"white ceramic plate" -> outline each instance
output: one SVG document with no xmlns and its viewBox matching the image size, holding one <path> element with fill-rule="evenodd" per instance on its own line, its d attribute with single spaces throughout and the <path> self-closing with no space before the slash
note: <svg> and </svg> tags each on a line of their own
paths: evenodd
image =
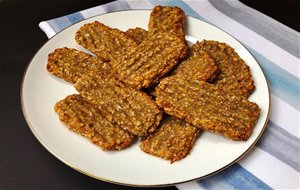
<svg viewBox="0 0 300 190">
<path fill-rule="evenodd" d="M 172 185 L 206 177 L 216 173 L 229 166 L 246 154 L 249 149 L 253 146 L 260 137 L 265 127 L 269 112 L 269 105 L 270 101 L 268 85 L 264 75 L 259 65 L 250 53 L 235 39 L 221 30 L 209 24 L 191 17 L 187 17 L 187 40 L 193 43 L 199 40 L 206 39 L 217 40 L 228 44 L 235 49 L 250 67 L 253 76 L 255 81 L 256 88 L 255 92 L 251 95 L 250 100 L 255 102 L 261 107 L 261 114 L 252 135 L 248 141 L 244 142 L 236 142 L 208 132 L 204 132 L 197 141 L 190 154 L 185 158 L 172 164 L 160 158 L 149 155 L 140 150 L 138 141 L 131 147 L 121 151 L 105 152 L 93 144 L 83 137 L 73 132 L 63 125 L 54 111 L 54 104 L 58 101 L 73 93 L 77 93 L 71 84 L 67 83 L 62 80 L 51 75 L 46 71 L 47 56 L 57 48 L 64 47 L 76 48 L 80 50 L 85 50 L 77 44 L 74 39 L 75 33 L 83 24 L 97 20 L 109 26 L 125 30 L 129 28 L 140 27 L 147 29 L 148 22 L 150 11 L 140 10 L 134 10 L 109 13 L 88 19 L 71 26 L 56 35 L 47 42 L 36 54 L 31 61 L 25 73 L 21 93 L 23 112 L 30 128 L 34 135 L 47 150 L 60 160 L 71 167 L 89 176 L 102 180 L 115 183 L 136 186 L 151 186 Z"/>
</svg>

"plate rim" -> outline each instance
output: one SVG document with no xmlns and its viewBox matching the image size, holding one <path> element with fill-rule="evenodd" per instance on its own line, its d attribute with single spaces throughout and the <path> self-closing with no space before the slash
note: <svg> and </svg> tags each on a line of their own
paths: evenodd
<svg viewBox="0 0 300 190">
<path fill-rule="evenodd" d="M 37 133 L 34 129 L 29 119 L 24 106 L 23 89 L 25 78 L 28 70 L 33 60 L 43 47 L 56 36 L 63 32 L 74 25 L 84 21 L 98 17 L 102 15 L 112 14 L 120 12 L 125 12 L 146 11 L 150 13 L 151 9 L 129 9 L 127 10 L 122 10 L 112 11 L 95 15 L 73 23 L 55 34 L 40 46 L 28 62 L 24 71 L 21 82 L 20 91 L 21 106 L 22 112 L 28 127 L 40 144 L 53 156 L 66 165 L 75 170 L 85 175 L 95 179 L 114 184 L 132 187 L 160 187 L 173 186 L 179 184 L 190 182 L 203 179 L 214 175 L 228 168 L 237 162 L 244 157 L 254 148 L 256 143 L 260 140 L 266 128 L 267 124 L 269 120 L 271 109 L 271 101 L 270 86 L 265 74 L 261 66 L 255 57 L 243 43 L 241 43 L 238 39 L 214 24 L 208 22 L 194 17 L 195 16 L 186 15 L 186 17 L 190 17 L 215 27 L 228 35 L 238 42 L 241 46 L 247 50 L 247 51 L 256 62 L 259 68 L 263 74 L 267 87 L 269 103 L 268 106 L 268 111 L 264 123 L 263 127 L 258 135 L 251 145 L 238 157 L 234 160 L 228 164 L 221 168 L 203 176 L 194 178 L 188 180 L 184 180 L 172 183 L 156 184 L 151 185 L 141 184 L 126 183 L 112 180 L 99 176 L 94 175 L 84 171 L 81 169 L 76 167 L 72 164 L 60 157 L 56 152 L 46 145 L 43 140 Z"/>
</svg>

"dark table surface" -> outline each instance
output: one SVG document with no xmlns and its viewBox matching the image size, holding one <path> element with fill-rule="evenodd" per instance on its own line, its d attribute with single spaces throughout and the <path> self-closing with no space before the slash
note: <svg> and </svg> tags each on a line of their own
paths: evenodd
<svg viewBox="0 0 300 190">
<path fill-rule="evenodd" d="M 109 0 L 28 0 L 0 0 L 0 85 L 0 155 L 0 189 L 108 189 L 136 189 L 129 187 L 121 186 L 100 181 L 84 175 L 67 166 L 50 154 L 35 138 L 27 126 L 21 110 L 20 97 L 20 87 L 23 74 L 28 63 L 36 51 L 48 40 L 45 34 L 39 29 L 38 24 L 41 20 L 46 20 L 109 2 Z M 271 1 L 273 0 L 253 0 L 251 1 L 241 0 L 246 4 L 262 12 L 296 30 L 299 31 L 299 0 Z M 173 186 L 160 188 L 172 190 L 177 188 Z"/>
</svg>

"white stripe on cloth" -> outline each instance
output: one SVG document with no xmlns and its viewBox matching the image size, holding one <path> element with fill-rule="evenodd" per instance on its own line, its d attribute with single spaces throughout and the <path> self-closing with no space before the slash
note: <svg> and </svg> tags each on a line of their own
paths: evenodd
<svg viewBox="0 0 300 190">
<path fill-rule="evenodd" d="M 152 9 L 153 5 L 148 1 L 142 0 L 128 0 L 127 2 L 132 9 Z"/>
<path fill-rule="evenodd" d="M 293 107 L 283 101 L 279 98 L 278 99 L 275 95 L 271 95 L 271 108 L 270 119 L 279 126 L 283 128 L 291 134 L 300 138 L 299 123 L 300 125 L 300 112 Z"/>
<path fill-rule="evenodd" d="M 300 59 L 299 44 L 300 42 L 299 33 L 291 28 L 260 12 L 250 7 L 246 6 L 241 2 L 237 0 L 226 1 L 222 1 L 208 0 L 213 6 L 221 12 L 227 15 L 242 24 L 246 26 L 260 35 L 271 41 L 275 44 L 284 49 L 296 57 Z"/>
<path fill-rule="evenodd" d="M 247 155 L 247 159 L 243 159 L 238 162 L 243 168 L 272 188 L 279 189 L 295 189 L 299 188 L 299 173 L 284 163 L 262 150 L 260 148 L 254 147 Z M 190 182 L 176 185 L 177 188 L 184 190 L 194 190 L 205 189 L 205 187 L 201 187 L 201 183 L 195 182 Z M 232 186 L 225 181 L 227 180 L 221 180 L 212 184 L 214 189 L 232 189 Z M 203 180 L 209 180 L 208 178 Z"/>
<path fill-rule="evenodd" d="M 193 181 L 194 182 L 189 182 L 181 184 L 177 184 L 176 187 L 180 190 L 203 190 L 206 188 L 201 187 L 198 183 Z"/>
<path fill-rule="evenodd" d="M 295 189 L 299 188 L 299 178 L 300 176 L 298 172 L 279 160 L 264 151 L 259 148 L 255 147 L 252 151 L 248 153 L 246 158 L 239 161 L 239 164 L 268 185 L 273 188 L 280 189 Z"/>
<path fill-rule="evenodd" d="M 219 27 L 233 36 L 245 44 L 258 52 L 262 54 L 270 60 L 275 63 L 283 69 L 286 70 L 295 76 L 299 78 L 300 70 L 300 60 L 288 52 L 284 50 L 275 44 L 251 30 L 234 20 L 222 13 L 210 4 L 207 0 L 201 1 L 184 1 L 203 17 L 213 24 Z"/>
<path fill-rule="evenodd" d="M 56 34 L 55 32 L 50 26 L 47 22 L 48 21 L 43 21 L 39 23 L 39 26 L 44 32 L 47 36 L 49 38 L 50 38 Z"/>
<path fill-rule="evenodd" d="M 88 18 L 101 14 L 106 13 L 106 12 L 102 6 L 98 6 L 91 8 L 90 8 L 79 12 L 83 15 L 84 18 Z"/>
<path fill-rule="evenodd" d="M 103 7 L 103 5 L 99 5 L 101 6 L 98 6 L 87 9 L 78 12 L 85 18 L 85 19 L 102 14 L 106 13 L 106 11 Z M 154 6 L 148 1 L 142 0 L 128 0 L 130 1 L 126 1 L 129 5 L 131 9 L 150 9 Z M 48 38 L 50 38 L 56 34 L 56 33 L 51 27 L 48 23 L 47 21 L 43 21 L 39 23 L 39 27 L 44 31 Z M 114 4 L 118 3 L 118 1 L 114 1 L 109 4 Z"/>
</svg>

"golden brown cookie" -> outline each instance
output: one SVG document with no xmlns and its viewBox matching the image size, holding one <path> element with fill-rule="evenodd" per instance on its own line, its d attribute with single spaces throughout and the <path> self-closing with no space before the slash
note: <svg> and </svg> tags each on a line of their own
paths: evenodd
<svg viewBox="0 0 300 190">
<path fill-rule="evenodd" d="M 98 70 L 105 73 L 111 71 L 111 65 L 107 62 L 98 57 L 94 57 L 89 54 L 75 49 L 63 47 L 65 48 L 61 48 L 55 49 L 55 51 L 49 54 L 48 57 L 47 70 L 52 74 L 58 77 L 63 79 L 68 82 L 74 83 L 85 73 L 91 70 Z"/>
<path fill-rule="evenodd" d="M 238 95 L 234 95 L 225 91 L 217 86 L 201 81 L 196 80 L 191 82 L 175 77 L 169 77 L 162 80 L 156 89 L 156 103 L 163 108 L 165 112 L 173 116 L 184 119 L 184 120 L 200 129 L 207 130 L 217 133 L 235 140 L 247 140 L 251 135 L 259 116 L 260 110 L 257 104 L 249 101 L 245 97 Z"/>
<path fill-rule="evenodd" d="M 191 48 L 191 52 L 204 51 L 212 58 L 220 70 L 220 73 L 215 79 L 212 83 L 219 86 L 219 87 L 224 89 L 224 91 L 230 92 L 235 94 L 239 94 L 248 97 L 255 89 L 254 82 L 251 75 L 249 67 L 239 56 L 232 47 L 226 44 L 216 41 L 208 40 L 204 40 L 201 42 L 196 44 Z"/>
<path fill-rule="evenodd" d="M 175 35 L 178 35 L 184 42 L 185 40 L 185 15 L 184 11 L 180 8 L 179 7 L 163 6 L 158 5 L 153 8 L 151 12 L 149 21 L 148 25 L 148 29 L 150 33 L 163 32 L 169 32 Z"/>
<path fill-rule="evenodd" d="M 177 66 L 177 68 L 173 71 L 172 76 L 180 77 L 181 78 L 189 81 L 192 80 L 210 81 L 214 79 L 217 75 L 219 70 L 215 63 L 206 52 L 202 51 L 199 51 L 199 52 L 191 54 Z"/>
<path fill-rule="evenodd" d="M 127 35 L 132 39 L 138 44 L 139 44 L 147 39 L 148 35 L 148 31 L 142 28 L 137 27 L 137 28 L 128 29 L 125 33 Z"/>
<path fill-rule="evenodd" d="M 145 136 L 154 131 L 159 124 L 162 117 L 162 113 L 154 101 L 145 93 L 127 86 L 115 79 L 113 75 L 103 75 L 102 73 L 98 73 L 90 72 L 79 79 L 75 85 L 75 87 L 80 94 L 85 98 L 95 104 L 107 120 L 113 124 L 113 125 L 118 126 L 126 130 L 135 135 L 141 136 Z"/>
<path fill-rule="evenodd" d="M 64 122 L 68 128 L 83 136 L 87 138 L 95 144 L 99 146 L 104 150 L 118 150 L 123 149 L 129 146 L 133 141 L 135 137 L 131 134 L 119 127 L 113 125 L 111 122 L 107 121 L 101 111 L 94 105 L 85 100 L 81 95 L 77 94 L 67 96 L 64 100 L 62 100 L 56 103 L 55 107 L 55 111 L 58 113 L 60 120 Z"/>
<path fill-rule="evenodd" d="M 195 127 L 190 125 L 184 121 L 180 119 L 173 117 L 166 117 L 161 123 L 158 129 L 153 133 L 152 133 L 147 137 L 141 141 L 140 147 L 143 151 L 152 155 L 157 156 L 170 161 L 172 163 L 181 159 L 187 156 L 191 150 L 198 135 L 199 130 Z"/>
<path fill-rule="evenodd" d="M 175 35 L 168 33 L 157 33 L 152 35 L 149 35 L 147 39 L 137 46 L 133 47 L 128 51 L 119 56 L 121 57 L 115 61 L 111 62 L 111 64 L 117 74 L 118 78 L 125 83 L 137 89 L 146 88 L 158 82 L 158 80 L 169 72 L 187 52 L 186 45 Z"/>
<path fill-rule="evenodd" d="M 123 32 L 115 28 L 111 28 L 95 20 L 94 22 L 86 24 L 79 29 L 76 33 L 75 39 L 77 43 L 81 45 L 92 52 L 96 55 L 106 60 L 117 59 L 119 58 L 121 54 L 125 51 L 130 51 L 131 47 L 137 46 L 137 43 Z"/>
</svg>

